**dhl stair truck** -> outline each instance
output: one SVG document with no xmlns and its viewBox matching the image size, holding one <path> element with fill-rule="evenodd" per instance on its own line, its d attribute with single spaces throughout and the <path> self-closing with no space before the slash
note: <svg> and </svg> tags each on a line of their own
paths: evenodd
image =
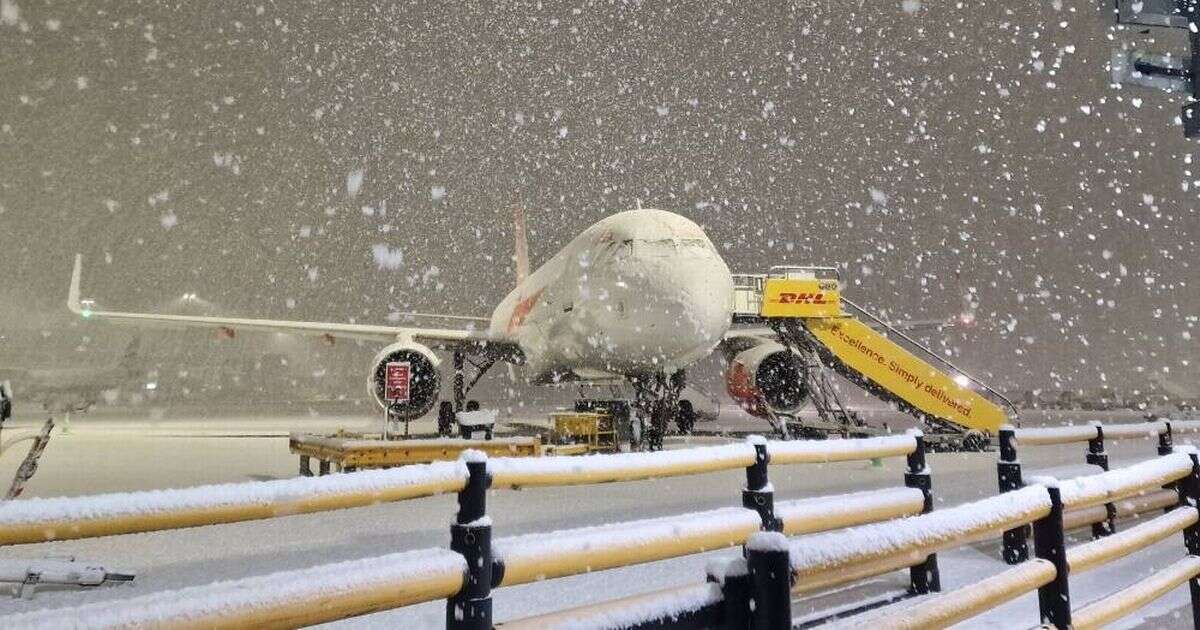
<svg viewBox="0 0 1200 630">
<path fill-rule="evenodd" d="M 879 431 L 879 427 L 868 427 L 842 406 L 825 369 L 835 372 L 877 398 L 895 405 L 927 426 L 927 439 L 933 447 L 982 450 L 1001 426 L 1017 420 L 1015 407 L 1001 394 L 874 315 L 841 296 L 840 277 L 835 267 L 772 267 L 769 274 L 735 274 L 734 323 L 768 325 L 775 340 L 800 357 L 802 386 L 819 414 L 818 422 L 802 422 L 796 416 L 765 409 L 770 416 L 784 416 L 779 424 L 788 426 L 788 434 L 811 435 L 815 433 L 868 434 Z M 1001 405 L 1013 411 L 1011 418 Z"/>
</svg>

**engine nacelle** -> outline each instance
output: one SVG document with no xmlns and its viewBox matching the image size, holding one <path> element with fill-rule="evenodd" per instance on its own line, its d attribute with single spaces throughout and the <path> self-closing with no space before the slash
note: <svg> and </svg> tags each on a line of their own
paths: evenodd
<svg viewBox="0 0 1200 630">
<path fill-rule="evenodd" d="M 766 417 L 768 412 L 764 405 L 764 401 L 773 411 L 790 412 L 802 406 L 808 396 L 803 364 L 800 357 L 780 344 L 773 342 L 766 342 L 740 352 L 731 361 L 726 374 L 726 387 L 729 394 L 743 409 L 755 416 Z"/>
<path fill-rule="evenodd" d="M 386 347 L 377 354 L 373 362 L 368 384 L 370 392 L 380 406 L 391 410 L 394 418 L 409 419 L 420 417 L 429 411 L 438 400 L 440 393 L 440 373 L 438 368 L 440 361 L 431 349 L 420 344 L 399 342 Z M 407 383 L 401 388 L 407 396 L 403 400 L 391 401 L 386 400 L 387 374 L 389 363 L 407 364 Z"/>
</svg>

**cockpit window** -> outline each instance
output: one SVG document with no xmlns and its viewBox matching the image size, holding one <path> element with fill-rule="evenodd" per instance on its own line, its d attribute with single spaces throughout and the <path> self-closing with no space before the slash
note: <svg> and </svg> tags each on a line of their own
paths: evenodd
<svg viewBox="0 0 1200 630">
<path fill-rule="evenodd" d="M 625 239 L 610 245 L 617 256 L 626 256 L 630 255 L 647 256 L 697 256 L 708 250 L 709 246 L 706 240 L 701 238 L 678 238 L 674 239 Z"/>
<path fill-rule="evenodd" d="M 668 239 L 636 240 L 632 241 L 633 253 L 640 255 L 696 255 L 706 250 L 707 245 L 704 239 L 689 238 L 685 239 Z"/>
</svg>

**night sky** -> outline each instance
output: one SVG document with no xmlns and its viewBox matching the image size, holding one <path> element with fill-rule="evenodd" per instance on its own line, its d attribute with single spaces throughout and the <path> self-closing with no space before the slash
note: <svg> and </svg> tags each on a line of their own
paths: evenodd
<svg viewBox="0 0 1200 630">
<path fill-rule="evenodd" d="M 1197 166 L 1177 120 L 1182 96 L 1111 86 L 1107 61 L 1123 39 L 1165 52 L 1186 53 L 1181 32 L 1151 40 L 1111 29 L 1108 2 L 823 2 L 797 4 L 732 2 L 354 3 L 59 2 L 0 0 L 0 331 L 59 330 L 73 253 L 86 255 L 85 292 L 113 310 L 157 309 L 185 292 L 195 292 L 224 314 L 377 323 L 398 309 L 485 315 L 512 286 L 510 207 L 527 206 L 534 265 L 606 214 L 640 206 L 675 210 L 702 224 L 736 273 L 790 262 L 842 265 L 847 296 L 892 318 L 944 318 L 977 303 L 978 326 L 940 336 L 939 347 L 1003 387 L 1140 387 L 1154 370 L 1194 384 L 1200 377 Z"/>
</svg>

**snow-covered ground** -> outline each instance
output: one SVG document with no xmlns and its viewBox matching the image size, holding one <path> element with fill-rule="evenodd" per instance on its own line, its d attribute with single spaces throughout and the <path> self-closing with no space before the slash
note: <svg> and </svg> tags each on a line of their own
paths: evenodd
<svg viewBox="0 0 1200 630">
<path fill-rule="evenodd" d="M 456 499 L 448 495 L 349 510 L 181 530 L 0 548 L 0 557 L 72 556 L 138 572 L 134 583 L 85 591 L 39 591 L 33 600 L 0 599 L 0 614 L 108 600 L 228 579 L 447 544 Z M 26 496 L 58 496 L 294 477 L 298 466 L 282 435 L 293 430 L 370 429 L 376 425 L 372 418 L 351 416 L 234 417 L 202 420 L 141 418 L 128 420 L 109 414 L 102 418 L 76 417 L 69 435 L 55 434 Z M 737 506 L 744 477 L 739 470 L 680 478 L 587 486 L 491 491 L 488 509 L 499 537 Z M 703 580 L 705 565 L 714 557 L 739 553 L 733 549 L 504 589 L 494 592 L 496 619 L 501 621 Z M 772 482 L 780 500 L 842 493 L 901 485 L 903 459 L 890 459 L 879 465 L 862 462 L 771 467 Z M 947 507 L 996 494 L 995 454 L 942 453 L 929 455 L 938 507 Z M 1131 558 L 1071 579 L 1076 605 L 1089 602 L 1185 555 L 1181 536 L 1173 537 Z M 955 588 L 1003 570 L 998 543 L 990 541 L 940 555 L 944 587 Z M 1084 444 L 1023 449 L 1021 456 L 1027 474 L 1054 475 L 1061 478 L 1098 472 L 1083 463 Z M 798 601 L 797 617 L 854 603 L 905 587 L 906 576 L 900 571 L 856 587 Z M 445 605 L 432 603 L 332 624 L 341 627 L 439 627 Z M 1125 622 L 1125 626 L 1184 627 L 1190 624 L 1186 589 L 1178 589 Z M 971 626 L 1028 626 L 1037 621 L 1036 596 L 1028 595 L 972 621 Z M 1146 439 L 1110 443 L 1113 466 L 1127 465 L 1153 456 L 1155 445 Z M 0 479 L 9 477 L 18 457 L 10 455 L 0 462 Z"/>
</svg>

